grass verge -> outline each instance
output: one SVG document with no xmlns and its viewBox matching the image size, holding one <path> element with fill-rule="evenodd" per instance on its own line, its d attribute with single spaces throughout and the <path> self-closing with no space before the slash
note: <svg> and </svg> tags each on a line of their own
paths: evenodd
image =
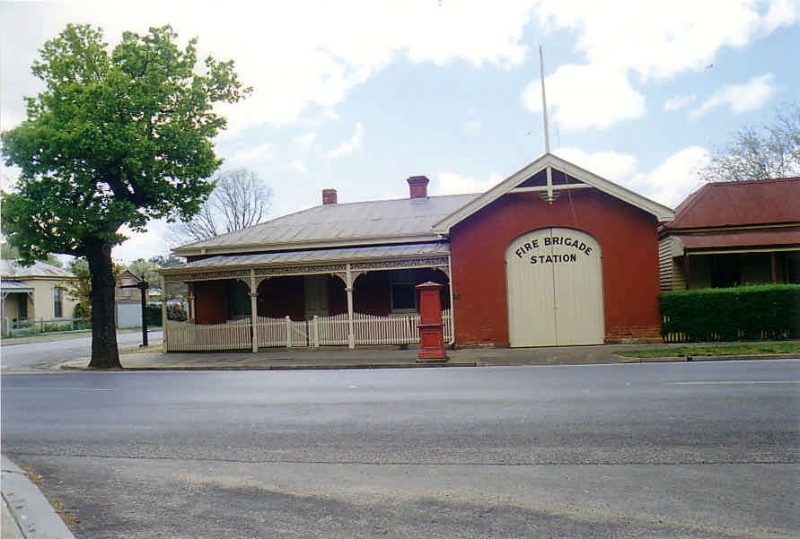
<svg viewBox="0 0 800 539">
<path fill-rule="evenodd" d="M 688 345 L 663 347 L 648 349 L 615 351 L 615 354 L 626 357 L 650 358 L 665 357 L 700 356 L 725 357 L 769 355 L 791 355 L 796 354 L 800 357 L 800 342 L 794 341 L 790 342 L 744 343 L 709 345 Z"/>
</svg>

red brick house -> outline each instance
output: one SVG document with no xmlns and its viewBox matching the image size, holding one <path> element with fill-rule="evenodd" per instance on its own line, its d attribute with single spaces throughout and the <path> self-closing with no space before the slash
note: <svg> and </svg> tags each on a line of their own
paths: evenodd
<svg viewBox="0 0 800 539">
<path fill-rule="evenodd" d="M 167 350 L 257 348 L 272 346 L 395 344 L 416 342 L 417 284 L 428 281 L 441 283 L 446 339 L 455 346 L 533 346 L 595 344 L 614 341 L 659 339 L 660 323 L 656 299 L 659 292 L 658 227 L 673 218 L 672 210 L 548 153 L 481 195 L 428 196 L 425 176 L 408 178 L 410 195 L 407 199 L 340 204 L 335 189 L 323 190 L 323 204 L 240 231 L 176 249 L 176 254 L 188 258 L 188 266 L 163 271 L 166 282 L 187 282 L 190 287 L 190 322 L 166 324 Z"/>
<path fill-rule="evenodd" d="M 687 198 L 676 210 L 675 218 L 660 230 L 660 260 L 662 289 L 666 291 L 770 283 L 800 283 L 800 177 L 780 179 L 708 183 Z"/>
</svg>

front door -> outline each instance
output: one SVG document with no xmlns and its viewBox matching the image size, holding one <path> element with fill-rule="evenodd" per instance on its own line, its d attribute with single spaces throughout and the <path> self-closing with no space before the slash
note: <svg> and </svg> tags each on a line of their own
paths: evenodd
<svg viewBox="0 0 800 539">
<path fill-rule="evenodd" d="M 313 275 L 311 276 L 306 276 L 304 281 L 305 295 L 305 310 L 306 320 L 311 320 L 315 316 L 328 316 L 328 275 Z"/>
<path fill-rule="evenodd" d="M 527 233 L 514 240 L 506 249 L 506 261 L 510 343 L 512 347 L 601 344 L 604 340 L 604 321 L 601 247 L 598 242 L 587 233 L 567 228 L 548 228 Z"/>
</svg>

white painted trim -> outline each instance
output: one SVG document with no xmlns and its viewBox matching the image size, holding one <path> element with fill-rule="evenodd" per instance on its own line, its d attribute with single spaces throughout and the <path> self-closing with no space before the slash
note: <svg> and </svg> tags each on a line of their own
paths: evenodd
<svg viewBox="0 0 800 539">
<path fill-rule="evenodd" d="M 547 153 L 516 172 L 499 184 L 435 224 L 432 229 L 438 234 L 447 235 L 453 226 L 515 189 L 530 178 L 541 171 L 550 168 L 555 168 L 583 182 L 588 185 L 638 208 L 654 216 L 659 223 L 671 221 L 674 217 L 673 210 L 621 186 L 583 169 L 551 153 Z M 554 188 L 549 185 L 545 190 Z"/>
<path fill-rule="evenodd" d="M 563 184 L 565 185 L 551 186 L 523 187 L 518 187 L 509 191 L 509 193 L 519 193 L 534 192 L 555 191 L 568 190 L 593 188 L 593 186 L 586 184 Z"/>
</svg>

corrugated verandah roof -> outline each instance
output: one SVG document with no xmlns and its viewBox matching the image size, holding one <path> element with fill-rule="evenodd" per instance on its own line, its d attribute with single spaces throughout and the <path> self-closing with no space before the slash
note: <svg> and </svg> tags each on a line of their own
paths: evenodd
<svg viewBox="0 0 800 539">
<path fill-rule="evenodd" d="M 678 230 L 683 229 L 728 227 L 800 223 L 800 177 L 779 179 L 732 182 L 714 182 L 706 184 L 691 195 L 676 209 L 675 219 L 666 225 L 666 229 Z"/>
<path fill-rule="evenodd" d="M 33 292 L 33 288 L 30 286 L 20 282 L 3 280 L 0 283 L 0 287 L 3 291 L 14 292 L 22 293 Z"/>
<path fill-rule="evenodd" d="M 445 256 L 449 254 L 449 246 L 445 243 L 425 243 L 382 246 L 370 246 L 282 252 L 229 255 L 220 255 L 196 261 L 181 267 L 161 270 L 164 275 L 182 274 L 198 272 L 262 267 L 280 265 L 304 265 L 379 260 L 423 258 Z"/>
<path fill-rule="evenodd" d="M 439 220 L 455 211 L 478 195 L 477 194 L 438 196 L 421 199 L 406 199 L 322 205 L 274 219 L 252 227 L 177 248 L 174 252 L 181 256 L 192 256 L 228 252 L 289 250 L 296 246 L 308 248 L 364 243 L 393 243 L 401 241 L 428 241 L 437 239 L 431 227 Z"/>
<path fill-rule="evenodd" d="M 732 232 L 706 233 L 700 234 L 679 234 L 675 235 L 682 243 L 686 249 L 694 249 L 699 250 L 767 247 L 792 247 L 800 251 L 800 226 L 790 228 L 777 228 L 754 230 L 739 230 Z"/>
</svg>

